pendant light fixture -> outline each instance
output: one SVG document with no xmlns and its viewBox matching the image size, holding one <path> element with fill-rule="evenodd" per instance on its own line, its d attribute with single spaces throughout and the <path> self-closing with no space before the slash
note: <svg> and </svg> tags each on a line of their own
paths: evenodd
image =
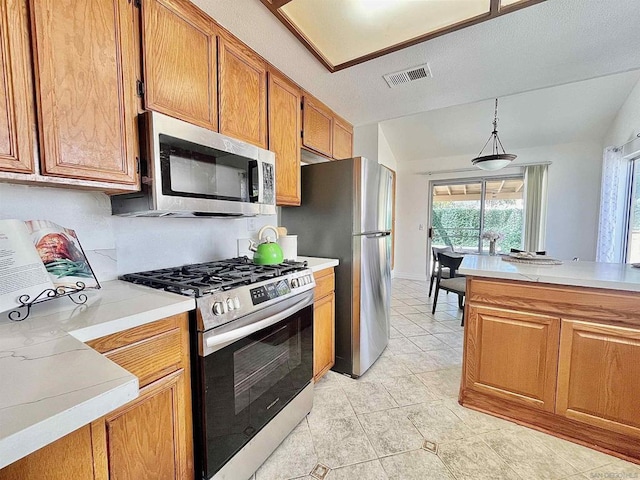
<svg viewBox="0 0 640 480">
<path fill-rule="evenodd" d="M 489 138 L 483 147 L 479 155 L 472 160 L 473 165 L 483 170 L 492 171 L 498 170 L 505 167 L 511 163 L 517 156 L 513 154 L 507 154 L 498 136 L 497 125 L 498 119 L 497 115 L 498 109 L 498 100 L 496 97 L 495 104 L 495 112 L 493 124 L 494 128 Z M 491 141 L 492 143 L 492 149 L 491 154 L 483 155 L 484 150 Z M 502 153 L 498 150 L 502 148 Z"/>
</svg>

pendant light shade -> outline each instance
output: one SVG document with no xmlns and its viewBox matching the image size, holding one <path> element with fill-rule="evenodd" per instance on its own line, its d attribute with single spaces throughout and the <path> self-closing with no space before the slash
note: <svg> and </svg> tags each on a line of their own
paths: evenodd
<svg viewBox="0 0 640 480">
<path fill-rule="evenodd" d="M 494 128 L 489 138 L 483 147 L 480 153 L 476 158 L 472 159 L 472 164 L 483 170 L 492 171 L 498 170 L 505 167 L 511 163 L 517 156 L 513 154 L 507 154 L 498 136 L 497 125 L 498 119 L 497 115 L 498 105 L 498 100 L 496 97 L 495 104 L 495 112 L 493 124 Z M 491 141 L 492 145 L 492 149 L 491 154 L 483 155 L 484 150 Z"/>
</svg>

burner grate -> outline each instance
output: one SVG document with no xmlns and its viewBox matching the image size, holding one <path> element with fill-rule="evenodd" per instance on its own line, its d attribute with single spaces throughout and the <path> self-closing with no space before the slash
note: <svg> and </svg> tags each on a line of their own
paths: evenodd
<svg viewBox="0 0 640 480">
<path fill-rule="evenodd" d="M 233 259 L 186 265 L 179 267 L 167 268 L 123 275 L 121 279 L 130 282 L 186 295 L 198 297 L 219 291 L 229 290 L 238 286 L 251 284 L 307 268 L 307 262 L 299 262 L 287 261 L 281 264 L 264 266 L 254 265 L 248 257 L 238 257 Z"/>
</svg>

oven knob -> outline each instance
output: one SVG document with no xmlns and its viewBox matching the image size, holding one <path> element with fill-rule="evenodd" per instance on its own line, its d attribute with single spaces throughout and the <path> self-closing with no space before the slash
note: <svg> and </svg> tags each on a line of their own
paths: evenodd
<svg viewBox="0 0 640 480">
<path fill-rule="evenodd" d="M 240 309 L 240 301 L 238 297 L 236 296 L 233 300 L 234 305 L 236 309 Z"/>
<path fill-rule="evenodd" d="M 223 308 L 223 304 L 220 302 L 215 302 L 213 305 L 212 311 L 214 315 L 221 315 L 224 313 Z"/>
<path fill-rule="evenodd" d="M 235 309 L 236 308 L 234 303 L 232 299 L 231 298 L 227 298 L 226 300 L 226 304 L 228 308 L 230 311 Z"/>
<path fill-rule="evenodd" d="M 294 279 L 291 280 L 291 287 L 293 288 L 297 288 L 299 285 L 299 280 L 294 278 Z"/>
</svg>

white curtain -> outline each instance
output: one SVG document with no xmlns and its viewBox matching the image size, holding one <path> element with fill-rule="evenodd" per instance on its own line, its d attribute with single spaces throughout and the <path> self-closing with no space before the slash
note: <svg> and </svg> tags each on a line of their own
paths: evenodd
<svg viewBox="0 0 640 480">
<path fill-rule="evenodd" d="M 525 251 L 539 251 L 544 250 L 546 231 L 547 187 L 548 165 L 533 165 L 525 167 L 525 192 L 524 247 Z"/>
<path fill-rule="evenodd" d="M 625 217 L 628 185 L 629 179 L 629 162 L 623 158 L 622 148 L 608 147 L 604 151 L 602 175 L 601 194 L 596 260 L 600 262 L 620 263 L 624 262 L 624 242 L 626 218 Z"/>
</svg>

